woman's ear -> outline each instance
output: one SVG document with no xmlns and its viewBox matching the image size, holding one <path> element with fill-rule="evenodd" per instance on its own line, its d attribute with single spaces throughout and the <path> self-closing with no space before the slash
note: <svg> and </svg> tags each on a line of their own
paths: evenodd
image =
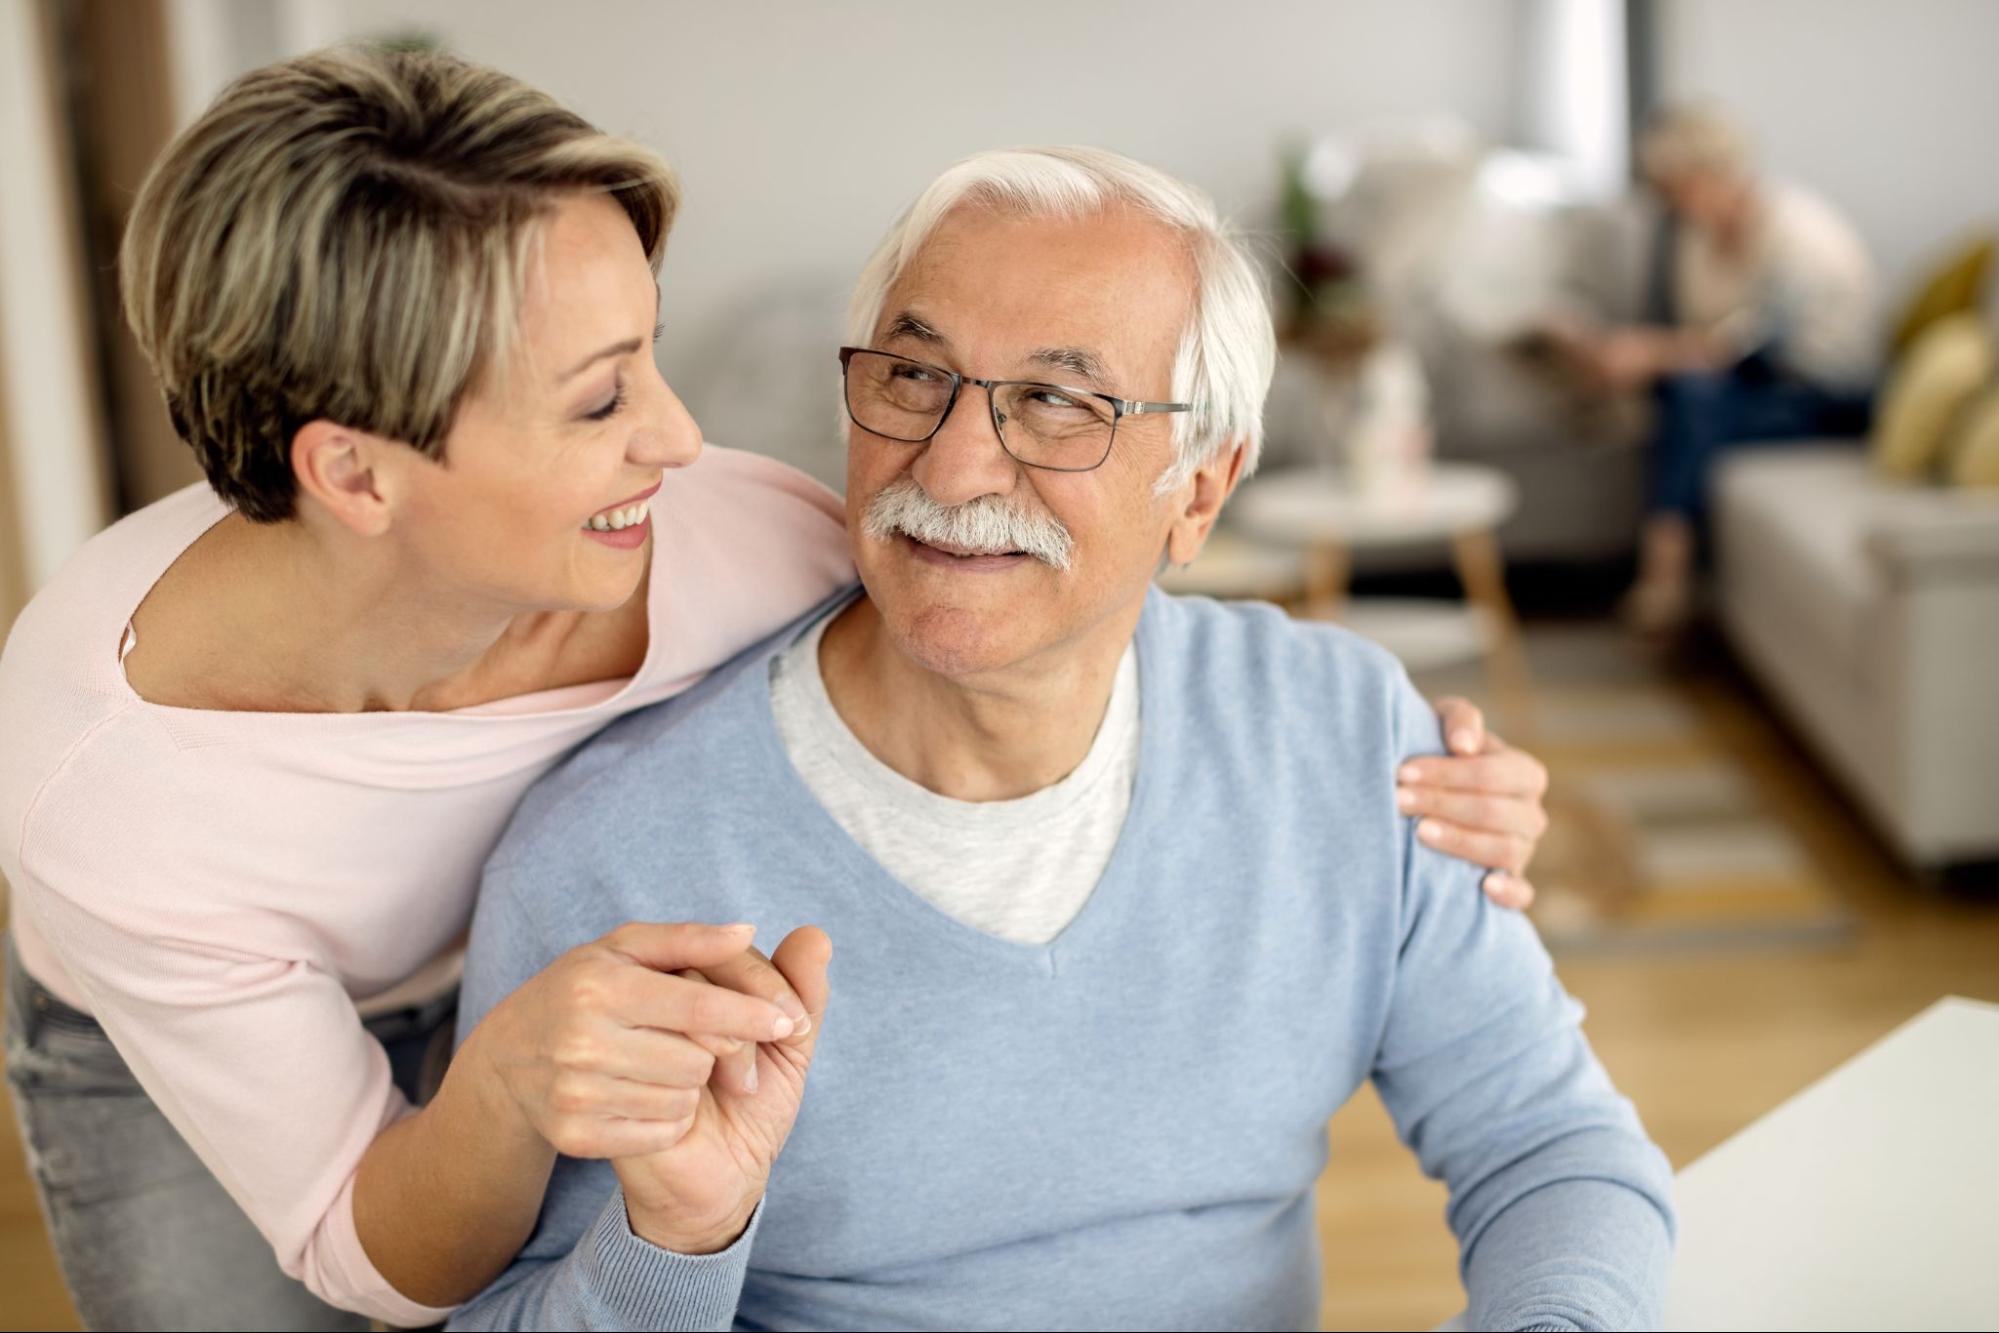
<svg viewBox="0 0 1999 1333">
<path fill-rule="evenodd" d="M 380 466 L 383 441 L 374 436 L 318 418 L 303 425 L 293 437 L 290 454 L 301 502 L 308 498 L 345 527 L 362 536 L 378 536 L 390 526 L 390 503 Z"/>
<path fill-rule="evenodd" d="M 1172 565 L 1183 566 L 1192 562 L 1202 549 L 1224 504 L 1240 480 L 1246 459 L 1246 448 L 1239 441 L 1215 453 L 1196 472 L 1175 496 L 1176 510 L 1168 534 L 1167 557 Z"/>
</svg>

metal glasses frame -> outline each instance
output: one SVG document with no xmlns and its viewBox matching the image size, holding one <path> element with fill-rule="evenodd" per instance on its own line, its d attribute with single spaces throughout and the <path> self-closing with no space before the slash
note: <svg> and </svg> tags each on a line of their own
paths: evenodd
<svg viewBox="0 0 1999 1333">
<path fill-rule="evenodd" d="M 864 431 L 902 443 L 927 443 L 948 420 L 964 385 L 971 384 L 987 390 L 989 413 L 999 442 L 1008 455 L 1024 466 L 1057 472 L 1085 472 L 1097 469 L 1107 460 L 1120 422 L 1125 416 L 1174 413 L 1192 411 L 1192 404 L 1129 400 L 1098 391 L 1040 381 L 983 379 L 968 376 L 909 357 L 872 348 L 846 346 L 838 349 L 843 378 L 843 402 L 850 420 Z M 1094 463 L 1084 467 L 1062 467 L 1023 459 L 1007 443 L 994 391 L 1009 386 L 1050 389 L 1069 396 L 1094 398 L 1109 404 L 1113 410 L 1112 428 L 1103 453 Z M 904 437 L 886 434 L 860 422 L 852 407 L 847 376 L 852 357 L 859 354 L 881 356 L 915 365 L 951 380 L 951 393 L 933 428 L 923 437 Z"/>
</svg>

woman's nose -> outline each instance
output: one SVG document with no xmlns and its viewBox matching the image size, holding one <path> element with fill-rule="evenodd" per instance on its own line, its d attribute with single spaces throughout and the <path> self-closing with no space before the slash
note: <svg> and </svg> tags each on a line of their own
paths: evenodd
<svg viewBox="0 0 1999 1333">
<path fill-rule="evenodd" d="M 627 451 L 631 461 L 647 467 L 666 468 L 687 466 L 697 459 L 703 446 L 700 427 L 686 406 L 662 378 L 658 383 L 659 395 L 644 425 L 634 431 Z"/>
</svg>

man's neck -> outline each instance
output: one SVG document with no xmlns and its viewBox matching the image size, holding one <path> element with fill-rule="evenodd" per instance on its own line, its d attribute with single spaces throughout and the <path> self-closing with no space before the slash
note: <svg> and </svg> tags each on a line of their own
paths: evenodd
<svg viewBox="0 0 1999 1333">
<path fill-rule="evenodd" d="M 964 677 L 947 676 L 914 662 L 900 647 L 865 594 L 829 623 L 820 645 L 819 664 L 833 706 L 852 733 L 877 758 L 903 776 L 933 792 L 959 800 L 981 802 L 1021 798 L 1060 781 L 1082 764 L 1105 716 L 1123 652 L 1130 641 L 1142 604 L 1109 619 L 1081 641 L 1063 645 L 999 671 Z"/>
</svg>

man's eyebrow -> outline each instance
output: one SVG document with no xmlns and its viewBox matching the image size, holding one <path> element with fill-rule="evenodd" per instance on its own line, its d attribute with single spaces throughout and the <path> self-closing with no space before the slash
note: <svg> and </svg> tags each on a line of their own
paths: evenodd
<svg viewBox="0 0 1999 1333">
<path fill-rule="evenodd" d="M 949 340 L 910 311 L 904 311 L 899 313 L 890 321 L 883 334 L 884 341 L 900 337 L 906 337 L 934 345 L 948 345 Z"/>
<path fill-rule="evenodd" d="M 1050 347 L 1037 350 L 1028 358 L 1033 362 L 1075 374 L 1096 385 L 1109 382 L 1103 359 L 1087 349 L 1074 347 Z"/>
<path fill-rule="evenodd" d="M 608 357 L 629 355 L 645 346 L 645 340 L 638 338 L 629 338 L 595 352 L 558 376 L 557 383 L 565 382 L 597 362 Z M 661 293 L 656 285 L 655 290 L 655 320 L 657 321 L 661 304 Z"/>
</svg>

